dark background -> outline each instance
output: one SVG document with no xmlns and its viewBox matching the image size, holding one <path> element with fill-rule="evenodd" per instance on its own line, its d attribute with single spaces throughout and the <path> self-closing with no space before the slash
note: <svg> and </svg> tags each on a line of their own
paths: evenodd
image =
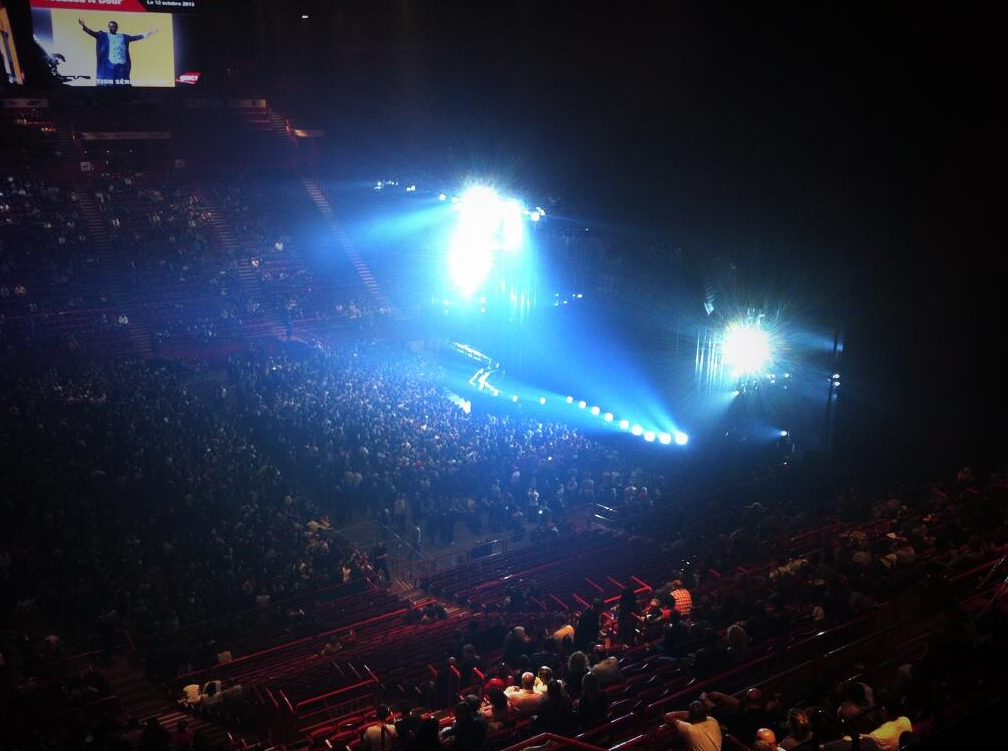
<svg viewBox="0 0 1008 751">
<path fill-rule="evenodd" d="M 1003 457 L 1003 349 L 1001 200 L 1002 83 L 997 76 L 1001 27 L 980 11 L 907 5 L 774 3 L 480 3 L 353 0 L 220 0 L 204 3 L 198 38 L 206 90 L 266 94 L 309 126 L 324 127 L 340 145 L 332 158 L 347 174 L 392 170 L 420 177 L 489 172 L 532 194 L 557 197 L 565 215 L 609 224 L 647 241 L 684 249 L 694 259 L 728 259 L 754 289 L 786 290 L 789 295 L 849 299 L 839 449 L 870 466 L 897 467 L 916 462 L 985 463 Z"/>
</svg>

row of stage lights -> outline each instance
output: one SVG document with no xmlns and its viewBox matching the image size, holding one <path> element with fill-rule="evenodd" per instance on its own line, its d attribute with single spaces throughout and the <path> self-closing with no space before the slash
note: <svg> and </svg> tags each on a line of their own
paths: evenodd
<svg viewBox="0 0 1008 751">
<path fill-rule="evenodd" d="M 621 430 L 629 431 L 632 435 L 642 437 L 647 442 L 652 443 L 657 440 L 660 444 L 667 445 L 674 443 L 681 446 L 688 444 L 689 438 L 687 434 L 678 430 L 671 433 L 647 430 L 639 424 L 633 424 L 627 419 L 616 420 L 612 412 L 603 413 L 600 407 L 596 406 L 588 407 L 587 401 L 581 400 L 576 403 L 578 408 L 589 411 L 594 417 L 599 417 L 606 423 L 616 423 Z M 547 398 L 543 396 L 538 398 L 538 403 L 543 407 L 547 402 Z M 501 392 L 493 387 L 489 387 L 493 396 L 499 396 Z M 571 396 L 566 396 L 566 404 L 574 404 L 576 400 Z M 519 395 L 512 395 L 510 398 L 513 403 L 519 403 Z"/>
</svg>

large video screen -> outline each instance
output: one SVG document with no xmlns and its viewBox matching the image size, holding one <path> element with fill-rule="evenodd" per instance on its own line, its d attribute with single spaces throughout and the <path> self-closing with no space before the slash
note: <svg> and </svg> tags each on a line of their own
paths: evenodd
<svg viewBox="0 0 1008 751">
<path fill-rule="evenodd" d="M 187 55 L 186 40 L 192 36 L 193 13 L 199 5 L 199 0 L 30 0 L 35 41 L 54 80 L 59 83 L 71 86 L 108 87 L 172 87 L 179 83 L 191 84 L 198 80 L 199 72 Z"/>
<path fill-rule="evenodd" d="M 4 1 L 0 0 L 0 63 L 2 63 L 2 74 L 8 84 L 24 84 L 23 74 L 16 51 L 14 34 L 7 10 L 4 6 Z"/>
</svg>

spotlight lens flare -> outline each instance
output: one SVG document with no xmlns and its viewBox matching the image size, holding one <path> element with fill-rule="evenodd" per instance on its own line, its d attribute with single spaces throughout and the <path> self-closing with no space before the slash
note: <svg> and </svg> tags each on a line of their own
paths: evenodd
<svg viewBox="0 0 1008 751">
<path fill-rule="evenodd" d="M 574 401 L 572 396 L 567 396 L 566 399 L 566 403 L 568 404 L 572 404 L 573 402 Z"/>
<path fill-rule="evenodd" d="M 677 445 L 686 445 L 689 439 L 687 434 L 686 434 L 678 430 L 674 435 L 674 440 Z"/>
<path fill-rule="evenodd" d="M 604 414 L 603 419 L 607 422 L 612 422 L 614 415 L 610 412 L 608 412 Z"/>
<path fill-rule="evenodd" d="M 732 324 L 726 329 L 723 342 L 723 356 L 725 364 L 731 368 L 733 376 L 750 375 L 761 373 L 771 358 L 770 340 L 768 334 L 756 325 L 740 324 Z"/>
<path fill-rule="evenodd" d="M 501 199 L 490 187 L 474 186 L 466 191 L 458 201 L 459 219 L 449 244 L 448 257 L 448 270 L 451 281 L 462 294 L 468 297 L 480 288 L 493 268 L 495 253 L 502 250 L 511 251 L 519 250 L 523 243 L 523 226 L 520 206 L 517 201 Z"/>
<path fill-rule="evenodd" d="M 513 395 L 511 399 L 513 400 L 511 401 L 517 403 L 518 401 L 518 397 L 517 395 Z"/>
<path fill-rule="evenodd" d="M 633 435 L 638 436 L 643 435 L 643 428 L 639 424 L 635 424 L 631 431 Z"/>
<path fill-rule="evenodd" d="M 620 421 L 619 425 L 621 429 L 625 430 L 629 429 L 630 425 L 629 421 L 625 419 L 624 419 Z"/>
<path fill-rule="evenodd" d="M 544 397 L 540 397 L 539 402 L 541 405 L 545 405 L 546 401 L 546 398 Z"/>
<path fill-rule="evenodd" d="M 586 401 L 582 400 L 578 402 L 578 407 L 581 409 L 585 409 L 587 405 Z"/>
<path fill-rule="evenodd" d="M 646 442 L 654 442 L 656 436 L 655 432 L 651 431 L 646 431 L 643 436 Z"/>
<path fill-rule="evenodd" d="M 658 439 L 661 444 L 665 445 L 669 445 L 672 441 L 672 435 L 663 432 L 658 435 Z"/>
<path fill-rule="evenodd" d="M 596 416 L 600 414 L 601 410 L 598 406 L 593 406 L 590 411 L 592 415 Z"/>
</svg>

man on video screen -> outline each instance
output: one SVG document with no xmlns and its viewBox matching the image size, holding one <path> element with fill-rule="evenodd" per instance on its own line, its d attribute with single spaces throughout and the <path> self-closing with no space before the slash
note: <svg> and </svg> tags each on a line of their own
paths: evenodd
<svg viewBox="0 0 1008 751">
<path fill-rule="evenodd" d="M 120 34 L 118 24 L 115 20 L 108 22 L 108 32 L 90 30 L 80 17 L 78 22 L 85 33 L 95 38 L 97 55 L 96 86 L 130 86 L 131 59 L 128 46 L 133 42 L 145 39 L 156 33 L 158 29 L 151 29 L 138 35 Z"/>
</svg>

